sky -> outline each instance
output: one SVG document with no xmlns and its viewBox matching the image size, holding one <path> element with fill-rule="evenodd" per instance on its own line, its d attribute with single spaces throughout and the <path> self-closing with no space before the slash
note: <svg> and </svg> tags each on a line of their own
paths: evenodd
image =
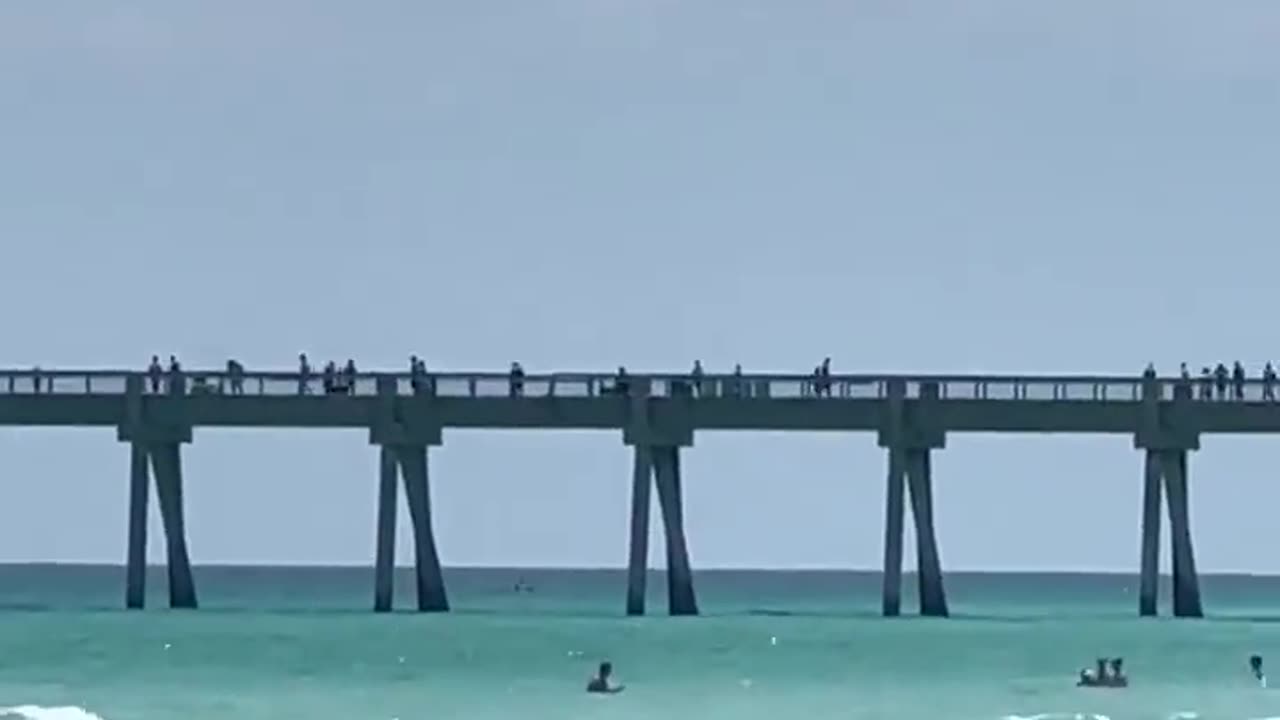
<svg viewBox="0 0 1280 720">
<path fill-rule="evenodd" d="M 228 0 L 224 2 L 7 0 L 0 11 L 0 367 L 142 367 L 151 355 L 176 353 L 190 369 L 238 358 L 250 369 L 290 369 L 298 352 L 373 369 L 402 369 L 413 352 L 437 370 L 499 370 L 518 359 L 529 372 L 615 369 L 682 371 L 699 358 L 707 369 L 804 372 L 829 355 L 835 372 L 1131 373 L 1144 366 L 1280 360 L 1274 279 L 1280 271 L 1280 6 L 1268 0 L 1207 4 L 1187 0 L 676 2 L 672 0 L 491 0 L 451 3 Z M 1137 570 L 1142 460 L 1127 437 L 953 435 L 934 460 L 937 527 L 945 569 Z M 684 458 L 687 533 L 694 567 L 880 567 L 885 460 L 872 435 L 701 433 Z M 618 433 L 449 432 L 430 460 L 441 559 L 451 565 L 625 566 L 631 459 Z M 373 559 L 377 455 L 361 431 L 199 431 L 184 453 L 190 550 L 194 563 L 366 564 Z M 125 548 L 129 450 L 108 430 L 0 429 L 0 561 L 122 562 Z M 1210 438 L 1191 460 L 1192 522 L 1202 571 L 1280 572 L 1274 541 L 1279 437 Z M 154 516 L 150 558 L 164 557 Z M 399 559 L 412 557 L 402 521 Z M 656 524 L 651 563 L 662 564 Z"/>
</svg>

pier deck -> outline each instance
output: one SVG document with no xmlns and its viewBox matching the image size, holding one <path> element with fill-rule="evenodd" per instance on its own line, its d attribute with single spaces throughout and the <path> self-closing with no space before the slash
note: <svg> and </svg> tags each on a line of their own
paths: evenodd
<svg viewBox="0 0 1280 720">
<path fill-rule="evenodd" d="M 132 443 L 130 534 L 125 605 L 141 608 L 147 499 L 153 476 L 168 538 L 171 605 L 194 608 L 197 598 L 184 539 L 180 448 L 198 428 L 362 428 L 382 451 L 374 607 L 389 610 L 397 480 L 402 478 L 414 528 L 420 610 L 448 609 L 431 524 L 427 448 L 440 445 L 447 428 L 618 430 L 635 452 L 628 613 L 642 614 L 650 489 L 656 487 L 668 543 L 669 612 L 696 615 L 697 607 L 684 537 L 681 503 L 680 453 L 700 430 L 874 432 L 887 454 L 884 614 L 899 614 L 903 516 L 908 496 L 917 529 L 921 613 L 948 614 L 932 519 L 931 452 L 943 448 L 948 432 L 1129 434 L 1145 453 L 1140 614 L 1155 615 L 1161 507 L 1167 493 L 1174 561 L 1173 606 L 1175 616 L 1202 615 L 1186 506 L 1187 452 L 1197 450 L 1202 433 L 1280 433 L 1280 405 L 1274 401 L 1273 383 L 1255 379 L 1228 386 L 1226 397 L 1203 398 L 1201 381 L 1133 376 L 1037 376 L 731 375 L 559 373 L 513 377 L 507 373 L 359 373 L 341 390 L 328 391 L 321 374 L 187 371 L 157 375 L 133 371 L 0 371 L 0 426 L 114 427 L 120 440 Z"/>
</svg>

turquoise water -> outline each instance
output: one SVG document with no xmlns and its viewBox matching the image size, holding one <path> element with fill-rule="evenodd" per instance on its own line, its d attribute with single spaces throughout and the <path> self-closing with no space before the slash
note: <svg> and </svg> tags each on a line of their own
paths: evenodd
<svg viewBox="0 0 1280 720">
<path fill-rule="evenodd" d="M 14 707 L 1 717 L 141 719 L 307 718 L 315 720 L 445 718 L 999 718 L 1095 714 L 1120 719 L 1189 717 L 1245 719 L 1280 717 L 1280 693 L 1253 686 L 1244 664 L 1249 653 L 1260 652 L 1280 664 L 1280 578 L 1205 578 L 1206 605 L 1214 617 L 1204 621 L 1138 620 L 1129 577 L 1073 575 L 953 575 L 948 578 L 955 617 L 949 620 L 878 619 L 877 575 L 843 573 L 703 573 L 697 577 L 703 618 L 621 618 L 625 583 L 621 571 L 452 570 L 447 578 L 457 612 L 442 616 L 370 614 L 371 573 L 352 569 L 198 569 L 204 609 L 197 612 L 117 611 L 123 592 L 119 568 L 0 568 L 0 705 Z M 1134 685 L 1125 691 L 1074 689 L 1077 669 L 1100 655 L 1123 655 Z M 628 691 L 616 697 L 587 697 L 581 687 L 600 658 L 611 658 Z M 661 610 L 660 576 L 651 579 L 650 610 Z M 161 605 L 162 573 L 153 574 L 151 604 Z M 512 587 L 521 577 L 536 590 L 518 594 Z M 404 573 L 397 586 L 411 587 Z"/>
</svg>

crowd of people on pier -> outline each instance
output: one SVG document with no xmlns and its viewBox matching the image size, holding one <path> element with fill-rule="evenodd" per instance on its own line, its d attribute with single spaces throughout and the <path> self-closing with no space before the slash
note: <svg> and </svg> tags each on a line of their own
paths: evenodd
<svg viewBox="0 0 1280 720">
<path fill-rule="evenodd" d="M 1172 386 L 1185 397 L 1202 401 L 1277 401 L 1280 379 L 1274 364 L 1266 362 L 1260 373 L 1252 378 L 1238 360 L 1229 366 L 1223 362 L 1203 367 L 1194 375 L 1186 363 L 1182 363 L 1177 378 L 1159 377 L 1154 364 L 1148 364 L 1142 375 L 1142 380 Z M 227 359 L 224 371 L 209 373 L 185 373 L 176 355 L 170 355 L 165 365 L 157 354 L 152 356 L 145 374 L 145 390 L 153 394 L 179 392 L 241 395 L 245 393 L 246 369 L 237 359 Z M 305 353 L 301 353 L 295 373 L 277 372 L 253 374 L 261 393 L 265 384 L 293 383 L 297 394 L 354 395 L 360 378 L 354 359 L 341 364 L 331 360 L 317 373 Z M 708 376 L 698 359 L 686 375 L 663 375 L 656 378 L 666 389 L 651 387 L 650 391 L 660 395 L 698 397 L 748 397 L 770 391 L 751 378 L 744 377 L 741 364 L 736 364 L 729 375 Z M 817 364 L 808 376 L 794 376 L 789 382 L 798 383 L 798 394 L 803 397 L 833 397 L 833 387 L 846 397 L 857 379 L 832 377 L 830 357 Z M 610 379 L 590 379 L 589 395 L 631 395 L 635 389 L 635 378 L 621 365 Z M 416 355 L 409 357 L 408 386 L 414 394 L 435 394 L 438 378 L 427 370 L 425 362 Z M 512 362 L 506 377 L 510 397 L 525 396 L 527 381 L 522 363 Z M 47 375 L 36 368 L 29 373 L 32 393 L 54 392 L 55 373 Z M 556 378 L 542 378 L 549 394 L 554 394 Z M 16 377 L 10 374 L 8 392 L 16 392 Z M 372 383 L 361 393 L 373 393 Z"/>
<path fill-rule="evenodd" d="M 1219 362 L 1215 367 L 1203 366 L 1197 378 L 1193 378 L 1187 363 L 1181 363 L 1177 384 L 1188 396 L 1204 401 L 1246 400 L 1246 390 L 1249 383 L 1249 377 L 1242 363 L 1236 360 L 1229 370 L 1225 363 Z M 1277 377 L 1276 370 L 1271 362 L 1267 362 L 1259 375 L 1262 400 L 1276 401 Z M 1158 377 L 1154 364 L 1148 364 L 1143 374 L 1144 380 L 1153 381 Z"/>
</svg>

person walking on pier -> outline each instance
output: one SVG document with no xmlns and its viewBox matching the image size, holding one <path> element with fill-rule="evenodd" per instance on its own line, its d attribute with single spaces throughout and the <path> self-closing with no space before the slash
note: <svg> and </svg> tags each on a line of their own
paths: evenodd
<svg viewBox="0 0 1280 720">
<path fill-rule="evenodd" d="M 509 393 L 510 397 L 522 397 L 524 389 L 524 378 L 525 374 L 522 367 L 519 362 L 512 362 L 509 374 Z"/>
<path fill-rule="evenodd" d="M 311 368 L 306 353 L 300 353 L 299 358 L 298 387 L 298 394 L 303 396 L 310 393 Z"/>
<path fill-rule="evenodd" d="M 157 355 L 153 355 L 148 370 L 148 375 L 152 394 L 159 394 L 161 390 L 161 385 L 163 374 L 163 369 Z"/>
<path fill-rule="evenodd" d="M 356 378 L 357 372 L 354 360 L 349 358 L 343 369 L 343 379 L 346 393 L 350 395 L 355 395 L 355 390 Z"/>
<path fill-rule="evenodd" d="M 244 367 L 237 361 L 231 358 L 227 363 L 227 373 L 231 394 L 236 395 L 244 395 Z"/>
<path fill-rule="evenodd" d="M 169 360 L 168 381 L 168 387 L 167 389 L 169 393 L 176 393 L 180 392 L 180 387 L 182 372 L 180 364 L 175 355 L 171 355 Z"/>
<path fill-rule="evenodd" d="M 1276 379 L 1276 372 L 1271 362 L 1267 362 L 1264 368 L 1262 376 L 1263 396 L 1263 400 L 1272 401 L 1276 400 L 1274 388 Z"/>
<path fill-rule="evenodd" d="M 1234 396 L 1237 401 L 1243 401 L 1245 398 L 1244 389 L 1245 391 L 1246 374 L 1242 364 L 1237 360 L 1234 364 L 1232 372 L 1232 381 L 1234 392 Z"/>
<path fill-rule="evenodd" d="M 704 371 L 700 361 L 696 359 L 691 372 L 691 381 L 693 393 L 696 397 L 703 397 L 703 393 Z"/>
<path fill-rule="evenodd" d="M 1229 373 L 1225 365 L 1221 362 L 1216 365 L 1214 372 L 1215 384 L 1218 400 L 1225 400 L 1227 396 L 1227 390 Z"/>
<path fill-rule="evenodd" d="M 325 395 L 334 394 L 338 388 L 336 375 L 337 371 L 336 363 L 331 360 L 325 364 L 322 373 L 322 388 Z"/>
</svg>

